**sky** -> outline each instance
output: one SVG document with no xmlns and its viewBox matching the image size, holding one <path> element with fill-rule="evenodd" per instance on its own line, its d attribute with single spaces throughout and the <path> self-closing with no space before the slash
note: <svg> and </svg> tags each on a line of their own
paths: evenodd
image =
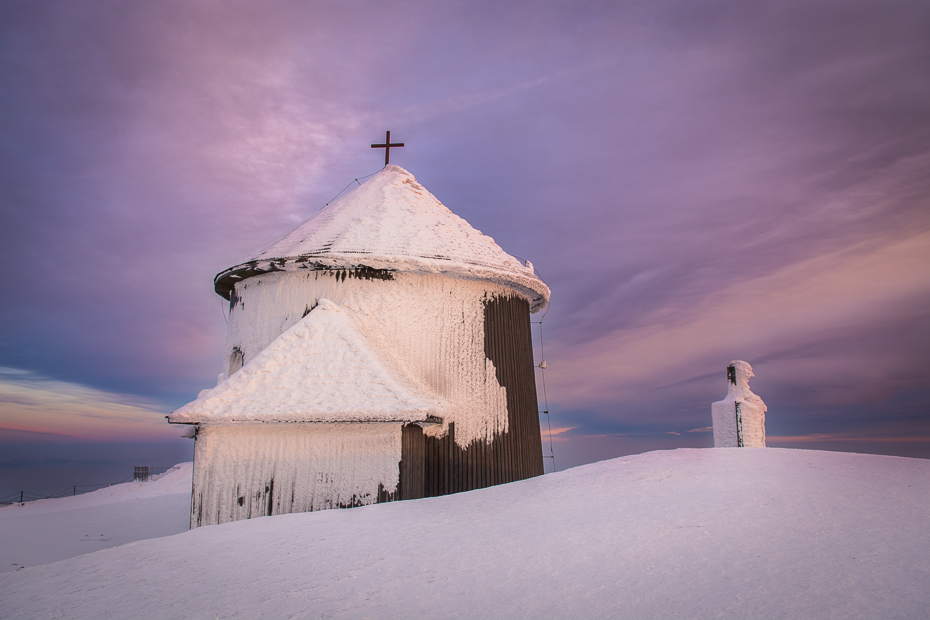
<svg viewBox="0 0 930 620">
<path fill-rule="evenodd" d="M 710 403 L 726 395 L 725 367 L 736 358 L 754 365 L 753 390 L 766 401 L 768 445 L 930 457 L 930 6 L 926 2 L 675 0 L 648 2 L 229 2 L 165 0 L 150 3 L 0 1 L 0 258 L 5 266 L 0 303 L 0 490 L 108 481 L 131 465 L 167 466 L 190 457 L 192 445 L 163 416 L 192 399 L 222 371 L 226 304 L 211 287 L 214 275 L 307 219 L 351 182 L 382 167 L 383 152 L 369 148 L 389 131 L 407 146 L 390 155 L 450 208 L 514 255 L 531 260 L 552 290 L 552 302 L 536 335 L 537 359 L 546 358 L 546 390 L 556 468 L 652 449 L 711 446 Z"/>
</svg>

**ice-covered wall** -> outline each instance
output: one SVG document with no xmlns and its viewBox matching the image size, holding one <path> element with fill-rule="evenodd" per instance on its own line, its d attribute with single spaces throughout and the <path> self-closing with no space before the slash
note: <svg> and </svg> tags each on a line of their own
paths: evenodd
<svg viewBox="0 0 930 620">
<path fill-rule="evenodd" d="M 191 528 L 261 516 L 363 505 L 391 499 L 397 490 L 401 452 L 401 424 L 378 423 L 340 424 L 317 423 L 267 424 L 243 424 L 217 426 L 201 425 L 195 443 Z"/>
<path fill-rule="evenodd" d="M 750 390 L 748 382 L 750 377 L 755 376 L 749 363 L 739 360 L 731 362 L 727 369 L 728 393 L 725 399 L 712 404 L 712 416 L 715 447 L 765 447 L 765 413 L 767 409 L 761 398 Z"/>
<path fill-rule="evenodd" d="M 374 349 L 404 376 L 411 377 L 427 392 L 442 399 L 444 428 L 455 422 L 455 442 L 463 448 L 478 440 L 489 441 L 508 430 L 507 395 L 497 378 L 494 363 L 486 356 L 484 326 L 486 302 L 494 298 L 515 296 L 513 290 L 497 284 L 432 275 L 391 274 L 378 278 L 360 277 L 347 270 L 318 270 L 299 272 L 281 272 L 259 275 L 237 283 L 231 301 L 227 345 L 227 373 L 235 371 L 240 358 L 247 364 L 281 334 L 303 318 L 322 299 L 329 299 L 350 315 L 353 322 L 363 328 Z"/>
</svg>

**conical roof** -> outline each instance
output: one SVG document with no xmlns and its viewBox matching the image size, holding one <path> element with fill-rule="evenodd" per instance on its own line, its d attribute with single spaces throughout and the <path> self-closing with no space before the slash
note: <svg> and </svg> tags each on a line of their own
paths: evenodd
<svg viewBox="0 0 930 620">
<path fill-rule="evenodd" d="M 322 298 L 315 309 L 280 336 L 239 370 L 214 388 L 202 392 L 197 398 L 168 416 L 171 423 L 236 422 L 440 422 L 441 405 L 418 388 L 398 369 L 375 353 L 367 338 L 340 307 L 328 300 Z"/>
<path fill-rule="evenodd" d="M 411 173 L 397 165 L 388 165 L 350 193 L 327 206 L 295 230 L 229 269 L 217 275 L 215 283 L 216 292 L 228 299 L 236 281 L 271 271 L 307 269 L 344 269 L 367 268 L 421 274 L 435 273 L 460 278 L 490 281 L 510 287 L 529 300 L 532 313 L 548 304 L 550 290 L 534 273 L 531 263 L 523 264 L 498 246 L 492 238 L 483 234 L 447 208 L 417 181 Z"/>
</svg>

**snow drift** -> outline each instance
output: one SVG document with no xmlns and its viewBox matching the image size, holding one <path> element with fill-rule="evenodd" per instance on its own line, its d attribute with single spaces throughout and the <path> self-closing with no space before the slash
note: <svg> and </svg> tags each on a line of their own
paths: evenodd
<svg viewBox="0 0 930 620">
<path fill-rule="evenodd" d="M 77 496 L 35 501 L 0 508 L 0 573 L 19 570 L 24 567 L 52 562 L 140 540 L 181 533 L 189 528 L 189 513 L 192 477 L 192 463 L 182 463 L 145 482 L 128 482 Z"/>
<path fill-rule="evenodd" d="M 118 617 L 169 618 L 341 617 L 814 618 L 925 618 L 930 599 L 930 460 L 797 450 L 742 448 L 656 452 L 612 460 L 510 484 L 436 498 L 240 521 L 101 551 L 0 576 L 0 597 L 6 618 L 85 618 Z"/>
</svg>

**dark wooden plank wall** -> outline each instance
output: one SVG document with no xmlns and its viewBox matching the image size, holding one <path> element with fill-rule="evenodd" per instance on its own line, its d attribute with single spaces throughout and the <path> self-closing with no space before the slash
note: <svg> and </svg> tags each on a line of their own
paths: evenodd
<svg viewBox="0 0 930 620">
<path fill-rule="evenodd" d="M 396 494 L 400 499 L 418 499 L 425 496 L 424 486 L 425 478 L 425 444 L 423 430 L 419 425 L 409 424 L 403 428 L 402 437 L 402 455 L 400 466 L 399 488 Z"/>
<path fill-rule="evenodd" d="M 543 474 L 543 462 L 534 371 L 529 303 L 519 296 L 494 296 L 485 302 L 485 353 L 495 366 L 499 383 L 506 388 L 509 431 L 495 437 L 491 443 L 478 441 L 463 449 L 456 444 L 454 424 L 450 425 L 449 433 L 441 438 L 427 437 L 417 425 L 407 425 L 403 432 L 399 495 L 403 500 L 449 494 L 523 479 Z"/>
</svg>

